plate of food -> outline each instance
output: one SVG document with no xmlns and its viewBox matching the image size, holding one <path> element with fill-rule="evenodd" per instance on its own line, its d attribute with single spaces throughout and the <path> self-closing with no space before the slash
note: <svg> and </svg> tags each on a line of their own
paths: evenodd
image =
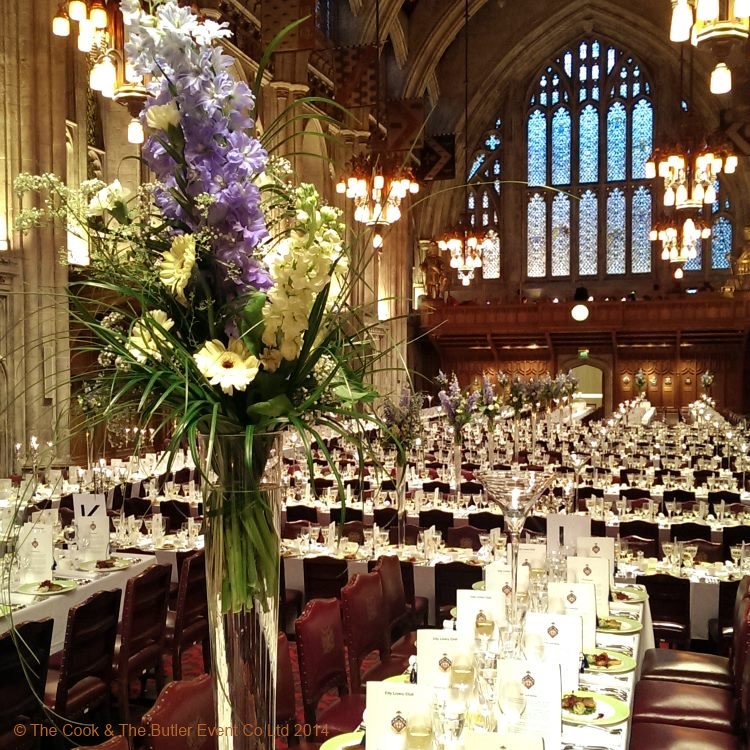
<svg viewBox="0 0 750 750">
<path fill-rule="evenodd" d="M 627 703 L 611 696 L 588 691 L 580 690 L 563 694 L 561 704 L 563 722 L 571 724 L 587 724 L 604 726 L 619 723 L 627 719 L 629 715 L 629 707 Z"/>
<path fill-rule="evenodd" d="M 23 584 L 18 587 L 19 593 L 37 596 L 48 596 L 65 593 L 77 587 L 77 581 L 70 579 L 63 579 L 57 578 L 45 580 L 41 582 L 32 582 Z"/>
<path fill-rule="evenodd" d="M 88 561 L 82 561 L 77 565 L 77 569 L 86 572 L 103 572 L 126 569 L 132 566 L 133 560 L 129 558 L 121 557 L 108 557 L 110 558 Z"/>
<path fill-rule="evenodd" d="M 636 586 L 623 586 L 614 588 L 611 593 L 612 601 L 619 602 L 634 603 L 645 602 L 648 597 L 647 591 Z"/>
<path fill-rule="evenodd" d="M 325 740 L 323 747 L 327 750 L 343 750 L 346 748 L 356 747 L 360 745 L 364 736 L 364 732 L 358 731 L 338 735 Z M 320 739 L 323 739 L 322 734 Z"/>
<path fill-rule="evenodd" d="M 485 590 L 485 582 L 483 581 L 477 581 L 472 584 L 471 588 L 475 590 Z"/>
<path fill-rule="evenodd" d="M 610 633 L 633 634 L 641 631 L 643 627 L 641 623 L 625 616 L 613 616 L 597 618 L 597 632 Z"/>
<path fill-rule="evenodd" d="M 586 671 L 593 673 L 609 673 L 613 674 L 626 673 L 634 670 L 636 666 L 636 662 L 634 658 L 623 653 L 604 649 L 596 649 L 594 650 L 585 652 L 586 660 L 588 664 Z"/>
</svg>

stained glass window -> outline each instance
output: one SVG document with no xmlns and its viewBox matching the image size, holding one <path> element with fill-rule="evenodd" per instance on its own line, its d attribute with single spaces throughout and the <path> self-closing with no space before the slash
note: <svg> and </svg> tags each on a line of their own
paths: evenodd
<svg viewBox="0 0 750 750">
<path fill-rule="evenodd" d="M 713 221 L 711 241 L 711 267 L 715 270 L 721 270 L 730 268 L 730 256 L 732 248 L 733 234 L 733 228 L 731 220 L 725 216 L 720 216 Z"/>
<path fill-rule="evenodd" d="M 500 243 L 498 234 L 493 230 L 489 230 L 482 245 L 482 277 L 485 279 L 496 279 L 500 277 Z"/>
<path fill-rule="evenodd" d="M 650 191 L 645 185 L 637 188 L 633 195 L 631 216 L 632 226 L 631 257 L 631 273 L 649 273 L 651 269 L 651 246 L 650 233 L 652 221 L 652 200 Z"/>
<path fill-rule="evenodd" d="M 530 185 L 542 185 L 546 184 L 547 158 L 546 117 L 540 110 L 536 110 L 530 115 L 528 123 L 528 181 Z"/>
<path fill-rule="evenodd" d="M 698 271 L 702 269 L 703 242 L 699 238 L 696 244 L 696 257 L 689 260 L 683 265 L 683 271 Z"/>
<path fill-rule="evenodd" d="M 527 225 L 528 229 L 527 271 L 529 277 L 542 277 L 546 275 L 546 203 L 543 197 L 537 193 L 532 196 L 528 205 Z"/>
<path fill-rule="evenodd" d="M 551 228 L 552 238 L 552 276 L 570 276 L 570 199 L 566 194 L 558 193 L 555 197 L 552 204 L 552 224 Z"/>
<path fill-rule="evenodd" d="M 599 148 L 599 125 L 598 110 L 589 103 L 581 112 L 579 119 L 579 163 L 580 175 L 579 179 L 581 183 L 598 182 Z"/>
<path fill-rule="evenodd" d="M 558 185 L 571 183 L 571 117 L 567 109 L 561 108 L 554 113 L 552 120 L 552 185 Z"/>
<path fill-rule="evenodd" d="M 486 131 L 478 142 L 479 146 L 474 154 L 469 176 L 470 189 L 468 194 L 466 207 L 471 225 L 487 231 L 482 248 L 482 278 L 487 279 L 495 279 L 500 277 L 501 266 L 500 245 L 498 230 L 498 217 L 500 213 L 501 179 L 501 164 L 503 140 L 502 133 L 502 121 L 498 117 L 492 127 Z"/>
<path fill-rule="evenodd" d="M 606 269 L 608 274 L 624 274 L 626 265 L 625 260 L 626 245 L 625 238 L 625 222 L 626 216 L 625 197 L 623 191 L 619 189 L 610 190 L 607 198 L 606 235 L 606 242 L 607 256 Z"/>
<path fill-rule="evenodd" d="M 527 271 L 528 277 L 615 274 L 639 274 L 651 271 L 651 244 L 649 238 L 652 209 L 652 196 L 645 175 L 645 164 L 653 146 L 653 107 L 650 83 L 640 62 L 619 47 L 587 35 L 568 46 L 539 72 L 530 90 L 526 129 L 529 191 L 527 197 Z M 562 188 L 563 192 L 533 189 L 547 183 Z"/>
</svg>

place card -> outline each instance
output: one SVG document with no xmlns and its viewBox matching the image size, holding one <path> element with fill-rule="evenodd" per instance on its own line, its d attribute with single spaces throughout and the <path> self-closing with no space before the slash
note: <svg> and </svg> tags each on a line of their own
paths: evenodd
<svg viewBox="0 0 750 750">
<path fill-rule="evenodd" d="M 367 725 L 365 745 L 368 750 L 403 750 L 407 745 L 408 722 L 417 720 L 420 725 L 431 728 L 431 715 L 432 691 L 428 686 L 406 683 L 371 681 L 366 684 Z"/>
<path fill-rule="evenodd" d="M 539 734 L 517 733 L 498 733 L 479 732 L 472 730 L 465 730 L 461 736 L 463 746 L 472 750 L 544 750 L 545 746 L 543 737 Z"/>
<path fill-rule="evenodd" d="M 595 585 L 597 617 L 606 617 L 609 613 L 609 596 L 612 580 L 612 562 L 608 559 L 597 557 L 576 557 L 567 557 L 567 577 L 569 583 L 591 583 Z"/>
<path fill-rule="evenodd" d="M 457 607 L 456 630 L 463 639 L 472 640 L 477 637 L 476 626 L 479 619 L 490 620 L 496 625 L 505 621 L 505 596 L 500 590 L 464 590 L 458 589 L 456 593 L 457 599 Z"/>
<path fill-rule="evenodd" d="M 577 689 L 578 685 L 583 632 L 581 616 L 575 615 L 527 612 L 525 623 L 525 653 L 528 658 L 560 664 L 562 690 L 565 692 Z"/>
<path fill-rule="evenodd" d="M 53 527 L 49 525 L 42 525 L 27 521 L 20 529 L 16 550 L 24 582 L 44 581 L 52 578 L 53 554 Z"/>
<path fill-rule="evenodd" d="M 566 547 L 576 546 L 578 537 L 589 537 L 591 533 L 591 520 L 589 516 L 560 514 L 549 514 L 547 518 L 547 553 L 557 552 Z"/>
<path fill-rule="evenodd" d="M 576 540 L 577 555 L 581 557 L 594 557 L 605 558 L 613 562 L 615 558 L 615 541 L 613 537 L 600 537 L 582 536 Z"/>
<path fill-rule="evenodd" d="M 512 567 L 510 562 L 496 561 L 484 567 L 485 585 L 485 590 L 501 591 L 505 595 L 507 604 L 510 602 L 510 598 L 513 588 L 513 582 Z M 518 583 L 519 593 L 527 593 L 528 589 L 530 568 L 528 565 L 520 565 L 519 570 Z"/>
<path fill-rule="evenodd" d="M 543 737 L 545 748 L 559 748 L 561 744 L 562 721 L 561 716 L 561 702 L 562 692 L 559 666 L 541 661 L 504 660 L 498 664 L 496 692 L 499 709 L 499 732 L 513 733 L 517 731 Z"/>
<path fill-rule="evenodd" d="M 38 511 L 34 511 L 31 515 L 31 521 L 38 524 L 54 526 L 57 522 L 58 518 L 58 511 L 54 509 L 49 508 Z"/>
<path fill-rule="evenodd" d="M 579 583 L 549 582 L 548 587 L 548 612 L 555 614 L 561 614 L 578 615 L 582 622 L 582 637 L 584 649 L 588 650 L 596 648 L 596 590 L 593 583 Z"/>
<path fill-rule="evenodd" d="M 452 661 L 457 654 L 468 653 L 472 650 L 471 644 L 457 632 L 452 630 L 437 630 L 419 629 L 417 633 L 417 669 L 419 684 L 438 688 L 449 687 Z"/>
<path fill-rule="evenodd" d="M 73 495 L 74 514 L 76 526 L 76 537 L 79 555 L 83 561 L 103 559 L 108 556 L 109 542 L 109 520 L 106 510 L 106 503 L 104 495 L 84 494 Z"/>
</svg>

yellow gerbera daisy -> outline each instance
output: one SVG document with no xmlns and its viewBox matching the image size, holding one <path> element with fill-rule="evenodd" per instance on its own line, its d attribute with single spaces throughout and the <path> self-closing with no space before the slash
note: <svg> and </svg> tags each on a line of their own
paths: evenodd
<svg viewBox="0 0 750 750">
<path fill-rule="evenodd" d="M 170 249 L 162 254 L 162 259 L 159 270 L 159 277 L 161 281 L 172 293 L 181 304 L 188 304 L 184 292 L 195 264 L 196 256 L 195 239 L 193 235 L 185 234 L 173 238 Z"/>
<path fill-rule="evenodd" d="M 219 385 L 225 394 L 232 395 L 235 388 L 241 392 L 254 380 L 259 368 L 259 361 L 247 349 L 241 339 L 231 339 L 228 348 L 219 340 L 214 339 L 205 343 L 201 349 L 193 355 L 198 369 L 209 381 L 210 385 Z"/>
</svg>

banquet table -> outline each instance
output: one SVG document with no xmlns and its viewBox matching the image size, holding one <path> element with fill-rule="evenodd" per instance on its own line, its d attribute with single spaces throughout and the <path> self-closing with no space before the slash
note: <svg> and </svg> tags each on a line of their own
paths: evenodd
<svg viewBox="0 0 750 750">
<path fill-rule="evenodd" d="M 133 564 L 126 569 L 109 571 L 103 573 L 71 571 L 54 574 L 60 578 L 73 578 L 79 584 L 73 589 L 64 593 L 42 597 L 22 594 L 11 591 L 10 602 L 11 606 L 22 605 L 20 609 L 16 609 L 9 614 L 0 617 L 0 634 L 7 632 L 13 625 L 28 621 L 37 621 L 48 617 L 54 620 L 51 649 L 51 654 L 63 649 L 68 612 L 74 606 L 78 605 L 99 591 L 118 589 L 124 590 L 129 579 L 139 574 L 155 563 L 153 556 L 123 555 L 114 554 L 113 557 L 125 557 L 133 560 Z M 8 591 L 3 593 L 3 602 L 7 604 Z"/>
</svg>

